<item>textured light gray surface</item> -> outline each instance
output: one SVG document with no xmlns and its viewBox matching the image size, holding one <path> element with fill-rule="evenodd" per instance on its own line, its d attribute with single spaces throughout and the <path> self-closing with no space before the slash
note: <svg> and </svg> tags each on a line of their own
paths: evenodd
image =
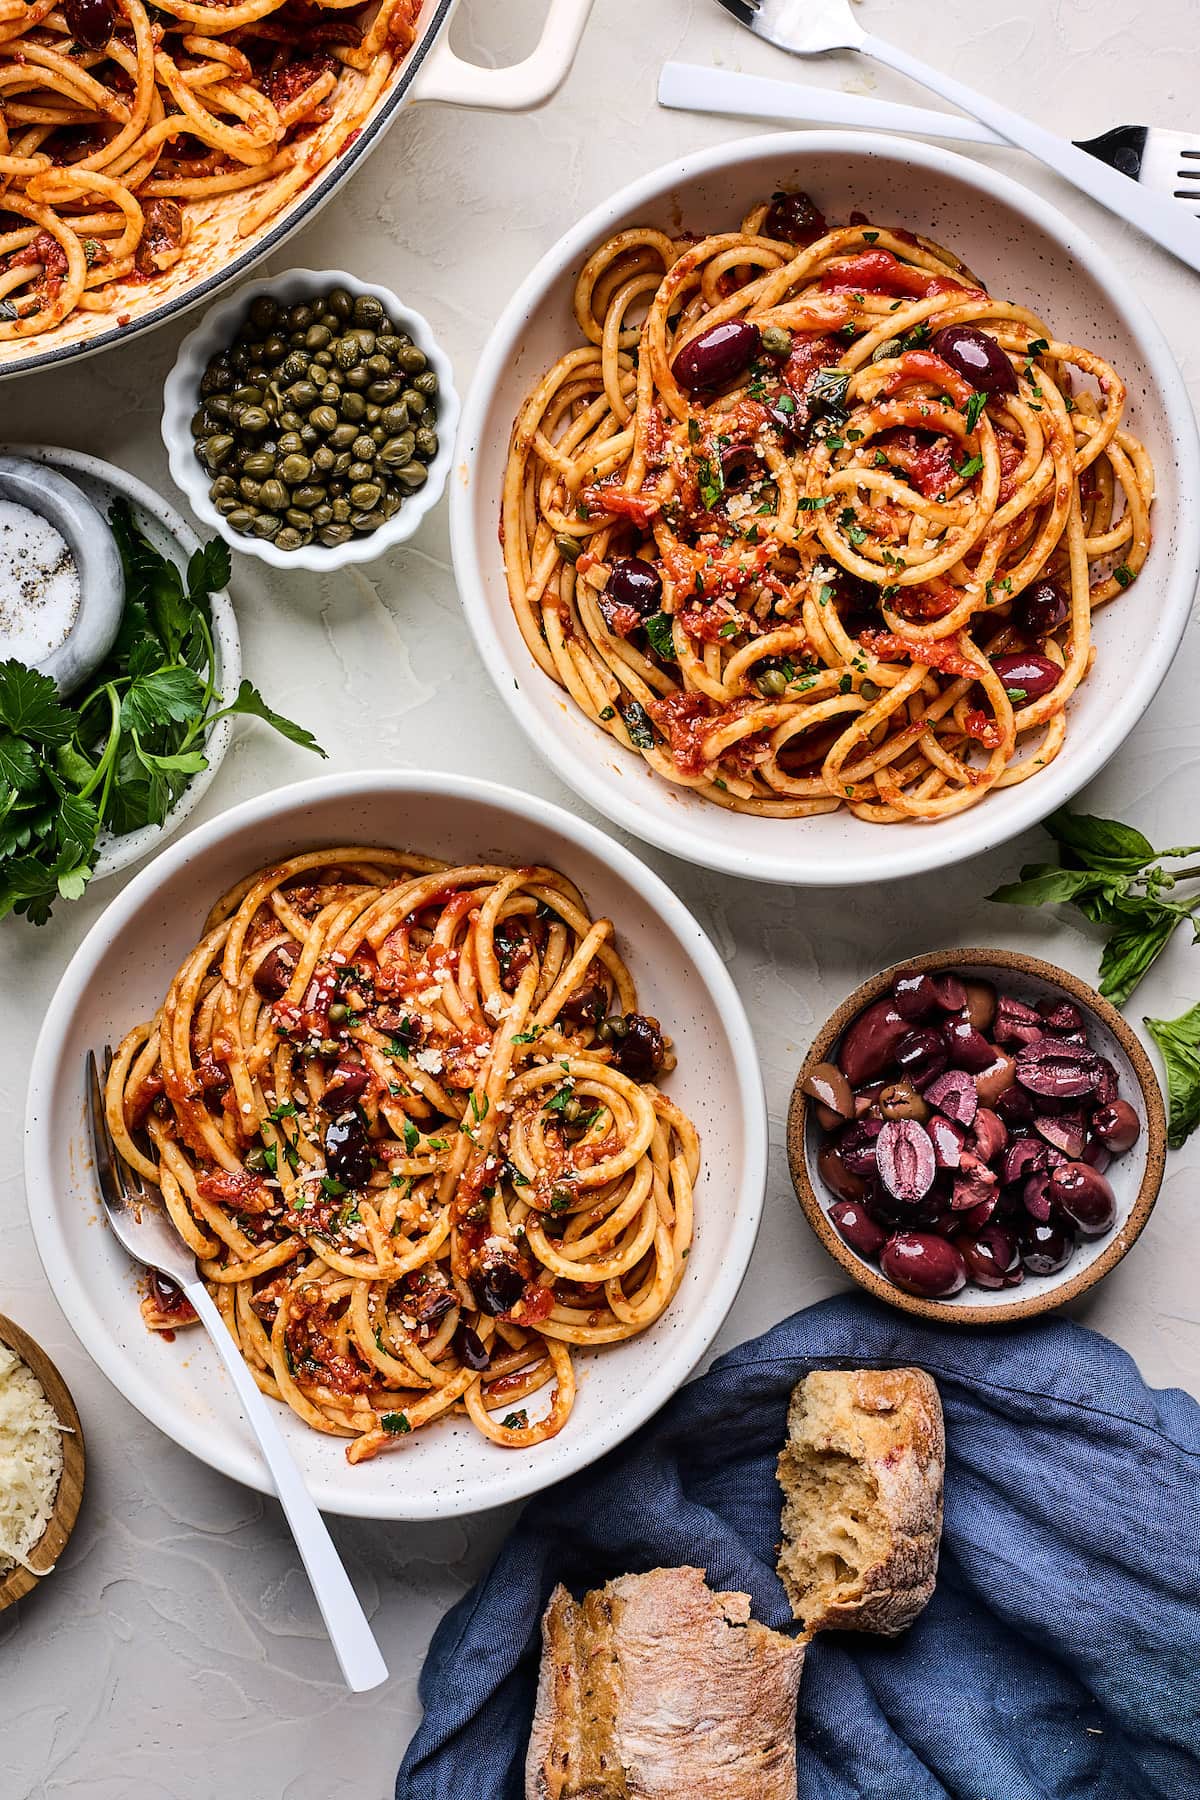
<svg viewBox="0 0 1200 1800">
<path fill-rule="evenodd" d="M 88 1434 L 89 1484 L 81 1522 L 58 1574 L 0 1620 L 0 1797 L 12 1800 L 384 1800 L 419 1711 L 414 1684 L 435 1621 L 483 1567 L 506 1522 L 502 1515 L 420 1528 L 335 1522 L 334 1531 L 374 1620 L 394 1678 L 375 1694 L 350 1700 L 340 1690 L 317 1616 L 276 1508 L 205 1470 L 141 1420 L 90 1365 L 49 1296 L 25 1221 L 18 1126 L 35 1027 L 66 959 L 114 889 L 106 883 L 37 934 L 17 922 L 0 925 L 0 1101 L 7 1124 L 0 1161 L 0 1306 L 44 1342 L 71 1384 Z M 525 119 L 410 109 L 361 175 L 275 265 L 345 266 L 389 284 L 427 314 L 451 354 L 463 390 L 492 318 L 536 257 L 584 210 L 620 184 L 683 149 L 744 134 L 746 125 L 659 113 L 652 99 L 659 66 L 669 55 L 786 75 L 791 65 L 733 25 L 710 0 L 598 0 L 579 67 L 551 106 Z M 578 805 L 524 746 L 476 662 L 454 600 L 443 510 L 387 564 L 322 580 L 236 564 L 234 586 L 247 669 L 277 703 L 314 727 L 338 768 L 387 763 L 474 771 Z M 721 1341 L 729 1345 L 841 1285 L 794 1204 L 782 1157 L 782 1121 L 792 1077 L 811 1030 L 855 982 L 888 960 L 942 943 L 1007 942 L 1094 975 L 1097 950 L 1056 915 L 1000 912 L 979 898 L 1039 845 L 1037 835 L 949 873 L 882 890 L 796 896 L 693 871 L 648 853 L 700 916 L 733 968 L 759 1037 L 775 1141 L 767 1215 L 753 1269 Z M 1186 46 L 1195 41 L 1190 0 L 1150 0 L 1135 14 L 1088 0 L 1007 0 L 998 10 L 945 0 L 933 32 L 922 0 L 863 0 L 864 23 L 1077 137 L 1126 120 L 1197 126 Z M 1192 1189 L 1200 1151 L 1173 1158 L 1158 1209 L 1139 1246 L 1078 1314 L 1128 1347 L 1152 1382 L 1200 1389 L 1200 1311 L 1193 1272 L 1200 1236 Z M 167 491 L 156 403 L 183 324 L 107 357 L 1 389 L 5 437 L 59 440 L 117 461 Z M 1136 821 L 1163 844 L 1196 838 L 1200 647 L 1193 633 L 1151 712 L 1086 801 Z M 1042 191 L 1094 232 L 1136 281 L 1167 331 L 1194 396 L 1200 396 L 1193 276 L 1014 152 L 980 154 Z M 245 725 L 196 817 L 209 817 L 232 801 L 311 772 L 311 759 L 257 727 Z M 464 0 L 458 37 L 483 57 L 527 45 L 540 0 Z M 1200 952 L 1179 941 L 1140 992 L 1131 1015 L 1175 1013 L 1200 994 Z M 800 77 L 920 102 L 926 97 L 848 57 L 798 69 Z"/>
</svg>

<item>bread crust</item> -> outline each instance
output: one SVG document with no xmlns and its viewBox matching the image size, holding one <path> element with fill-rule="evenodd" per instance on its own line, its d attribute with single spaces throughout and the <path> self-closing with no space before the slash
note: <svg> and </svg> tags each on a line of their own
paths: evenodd
<svg viewBox="0 0 1200 1800">
<path fill-rule="evenodd" d="M 782 1543 L 778 1568 L 796 1616 L 810 1634 L 823 1629 L 856 1629 L 894 1636 L 912 1623 L 934 1592 L 942 1526 L 945 1447 L 943 1414 L 936 1386 L 925 1370 L 903 1368 L 884 1370 L 814 1371 L 793 1390 L 788 1422 L 788 1440 L 779 1458 L 778 1477 L 785 1494 Z M 856 1572 L 830 1586 L 822 1597 L 797 1579 L 797 1569 L 804 1567 L 804 1533 L 811 1530 L 811 1507 L 801 1507 L 800 1491 L 843 1458 L 862 1471 L 869 1500 L 865 1522 L 847 1517 L 848 1541 L 868 1550 Z"/>
<path fill-rule="evenodd" d="M 556 1588 L 543 1619 L 543 1648 L 536 1707 L 526 1766 L 525 1800 L 722 1800 L 797 1800 L 795 1712 L 805 1647 L 751 1620 L 749 1596 L 739 1593 L 714 1594 L 700 1569 L 683 1567 L 618 1578 L 577 1603 L 563 1587 Z"/>
</svg>

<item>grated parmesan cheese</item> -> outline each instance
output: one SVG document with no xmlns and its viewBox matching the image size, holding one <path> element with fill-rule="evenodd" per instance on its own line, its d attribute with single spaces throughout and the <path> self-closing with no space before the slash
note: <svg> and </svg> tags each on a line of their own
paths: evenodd
<svg viewBox="0 0 1200 1800">
<path fill-rule="evenodd" d="M 18 1563 L 32 1573 L 45 1574 L 51 1571 L 34 1569 L 27 1557 L 45 1532 L 58 1490 L 63 1466 L 61 1434 L 64 1429 L 32 1370 L 6 1346 L 0 1343 L 0 1575 Z"/>
</svg>

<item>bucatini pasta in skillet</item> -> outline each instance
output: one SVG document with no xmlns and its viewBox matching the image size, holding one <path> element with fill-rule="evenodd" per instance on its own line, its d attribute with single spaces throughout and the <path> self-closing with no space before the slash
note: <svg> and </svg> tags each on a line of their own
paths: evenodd
<svg viewBox="0 0 1200 1800">
<path fill-rule="evenodd" d="M 733 229 L 700 239 L 644 227 L 625 230 L 600 246 L 581 271 L 574 298 L 581 341 L 538 380 L 516 421 L 505 480 L 502 533 L 510 599 L 530 654 L 588 716 L 665 778 L 733 810 L 781 818 L 848 810 L 876 823 L 946 817 L 1035 774 L 1059 753 L 1069 724 L 1068 701 L 1092 665 L 1091 614 L 1131 585 L 1149 550 L 1153 471 L 1145 449 L 1122 425 L 1125 383 L 1095 352 L 1063 341 L 1019 299 L 997 300 L 951 251 L 911 232 L 862 220 L 831 229 L 807 195 L 777 194 Z"/>
<path fill-rule="evenodd" d="M 397 851 L 342 847 L 301 855 L 251 875 L 218 902 L 154 1019 L 128 1032 L 106 1080 L 107 1119 L 122 1155 L 158 1187 L 261 1387 L 319 1431 L 349 1436 L 348 1459 L 356 1463 L 456 1409 L 497 1445 L 527 1447 L 555 1435 L 569 1418 L 575 1390 L 572 1347 L 609 1345 L 645 1330 L 672 1301 L 686 1265 L 700 1155 L 696 1129 L 656 1085 L 676 1061 L 659 1022 L 642 1014 L 610 920 L 593 920 L 573 883 L 549 867 L 455 866 Z M 184 1322 L 177 1294 L 156 1285 L 143 1308 L 151 1326 L 169 1330 Z M 524 1402 L 553 1381 L 549 1410 L 531 1419 Z"/>
</svg>

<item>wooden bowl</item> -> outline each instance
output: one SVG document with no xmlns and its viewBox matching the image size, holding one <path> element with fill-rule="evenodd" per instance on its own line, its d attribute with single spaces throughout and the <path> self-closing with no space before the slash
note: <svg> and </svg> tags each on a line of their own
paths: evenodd
<svg viewBox="0 0 1200 1800">
<path fill-rule="evenodd" d="M 77 1520 L 85 1478 L 85 1447 L 79 1417 L 70 1392 L 53 1362 L 33 1339 L 11 1320 L 0 1314 L 0 1340 L 34 1372 L 61 1423 L 70 1428 L 62 1436 L 63 1466 L 58 1490 L 46 1529 L 30 1553 L 30 1560 L 49 1573 L 61 1555 Z M 44 1578 L 17 1564 L 0 1578 L 0 1612 L 29 1592 Z"/>
<path fill-rule="evenodd" d="M 787 1124 L 787 1156 L 795 1190 L 806 1217 L 828 1252 L 862 1288 L 904 1311 L 941 1322 L 967 1325 L 1007 1323 L 1045 1313 L 1086 1292 L 1120 1262 L 1143 1230 L 1157 1197 L 1165 1167 L 1166 1115 L 1159 1084 L 1144 1048 L 1120 1014 L 1087 983 L 1055 965 L 1018 953 L 988 948 L 954 948 L 915 957 L 880 972 L 858 987 L 830 1017 L 813 1042 L 793 1089 Z M 1080 1244 L 1070 1262 L 1055 1276 L 1029 1276 L 1018 1287 L 991 1292 L 969 1283 L 959 1294 L 940 1300 L 907 1294 L 842 1240 L 827 1214 L 831 1199 L 815 1168 L 819 1128 L 803 1085 L 814 1065 L 830 1059 L 847 1027 L 867 1005 L 887 994 L 898 971 L 962 971 L 992 980 L 1027 1003 L 1058 993 L 1076 1002 L 1088 1017 L 1089 1041 L 1118 1068 L 1121 1093 L 1137 1110 L 1143 1131 L 1133 1149 L 1113 1162 L 1110 1175 L 1117 1197 L 1117 1222 L 1109 1236 Z"/>
</svg>

